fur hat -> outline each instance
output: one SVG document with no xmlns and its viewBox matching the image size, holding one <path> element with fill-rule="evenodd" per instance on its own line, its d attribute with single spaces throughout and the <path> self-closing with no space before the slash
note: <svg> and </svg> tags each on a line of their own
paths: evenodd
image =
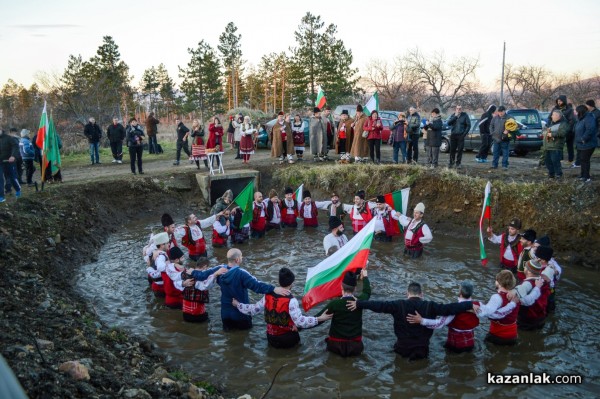
<svg viewBox="0 0 600 399">
<path fill-rule="evenodd" d="M 172 260 L 180 259 L 180 258 L 184 257 L 184 254 L 182 250 L 178 247 L 174 246 L 169 251 L 169 259 Z"/>
<path fill-rule="evenodd" d="M 366 195 L 364 190 L 360 190 L 356 192 L 355 196 L 357 196 L 364 200 L 365 199 L 365 195 Z"/>
<path fill-rule="evenodd" d="M 303 198 L 301 199 L 304 199 L 308 197 L 311 197 L 311 194 L 309 190 L 304 190 L 303 193 Z"/>
<path fill-rule="evenodd" d="M 349 114 L 348 110 L 344 109 L 343 111 L 342 109 L 341 115 L 349 115 Z"/>
<path fill-rule="evenodd" d="M 422 213 L 423 215 L 425 210 L 425 205 L 421 202 L 415 206 L 414 211 L 417 211 Z"/>
<path fill-rule="evenodd" d="M 30 132 L 28 129 L 22 129 L 20 133 L 21 138 L 29 136 Z"/>
<path fill-rule="evenodd" d="M 286 187 L 284 193 L 285 194 L 293 194 L 294 192 L 292 188 L 290 187 Z"/>
<path fill-rule="evenodd" d="M 530 229 L 526 230 L 525 231 L 525 232 L 521 234 L 521 237 L 528 241 L 533 242 L 535 241 L 536 237 L 536 233 L 534 230 Z"/>
<path fill-rule="evenodd" d="M 551 244 L 550 238 L 547 236 L 543 236 L 538 238 L 535 240 L 535 243 L 539 244 L 541 246 L 550 246 Z"/>
<path fill-rule="evenodd" d="M 314 107 L 313 112 L 313 113 L 317 114 L 315 113 L 319 113 L 321 112 L 320 108 L 316 107 Z"/>
<path fill-rule="evenodd" d="M 329 230 L 332 230 L 338 227 L 343 224 L 340 218 L 336 216 L 330 216 L 329 221 Z"/>
<path fill-rule="evenodd" d="M 356 108 L 356 112 L 363 112 L 363 108 L 362 105 L 358 104 Z"/>
<path fill-rule="evenodd" d="M 167 227 L 173 224 L 174 224 L 174 222 L 170 214 L 166 213 L 164 213 L 161 218 L 161 223 L 163 227 Z"/>
<path fill-rule="evenodd" d="M 553 250 L 551 247 L 547 246 L 540 246 L 535 249 L 535 256 L 538 258 L 543 260 L 547 262 L 552 258 L 553 254 Z"/>
<path fill-rule="evenodd" d="M 376 203 L 385 203 L 385 199 L 383 195 L 378 195 L 376 198 Z"/>
<path fill-rule="evenodd" d="M 522 226 L 521 223 L 520 219 L 516 218 L 515 218 L 511 220 L 509 224 L 509 227 L 512 227 L 516 229 L 521 229 Z"/>
<path fill-rule="evenodd" d="M 164 232 L 156 234 L 153 238 L 153 241 L 155 245 L 159 245 L 168 243 L 169 241 L 169 237 L 168 233 Z"/>
<path fill-rule="evenodd" d="M 345 285 L 352 287 L 356 287 L 357 283 L 356 273 L 353 271 L 347 271 L 344 276 L 342 283 Z"/>
<path fill-rule="evenodd" d="M 287 287 L 291 285 L 295 280 L 295 276 L 294 273 L 288 268 L 284 267 L 280 269 L 279 274 L 279 285 L 282 287 Z"/>
</svg>

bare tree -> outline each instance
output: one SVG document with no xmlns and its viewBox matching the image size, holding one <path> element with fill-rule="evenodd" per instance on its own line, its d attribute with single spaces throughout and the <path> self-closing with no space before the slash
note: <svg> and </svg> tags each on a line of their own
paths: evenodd
<svg viewBox="0 0 600 399">
<path fill-rule="evenodd" d="M 582 77 L 580 72 L 576 72 L 566 78 L 566 83 L 559 88 L 559 90 L 563 91 L 574 105 L 582 104 L 587 100 L 600 98 L 600 74 L 587 79 Z"/>
</svg>

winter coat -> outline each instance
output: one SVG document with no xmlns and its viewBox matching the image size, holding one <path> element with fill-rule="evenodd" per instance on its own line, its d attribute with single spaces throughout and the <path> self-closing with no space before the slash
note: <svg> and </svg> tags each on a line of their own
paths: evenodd
<svg viewBox="0 0 600 399">
<path fill-rule="evenodd" d="M 360 118 L 356 117 L 354 121 L 353 132 L 353 140 L 351 148 L 351 155 L 355 157 L 365 158 L 369 156 L 369 148 L 367 138 L 362 137 L 363 130 L 367 119 L 366 115 L 362 114 Z"/>
<path fill-rule="evenodd" d="M 598 133 L 598 137 L 600 138 L 600 111 L 598 108 L 594 108 L 594 109 L 590 111 L 594 117 L 596 121 L 596 125 Z"/>
<path fill-rule="evenodd" d="M 129 125 L 126 130 L 126 143 L 127 147 L 137 147 L 142 146 L 142 140 L 145 135 L 143 130 L 140 125 L 135 126 Z"/>
<path fill-rule="evenodd" d="M 547 121 L 547 125 L 552 124 L 551 117 L 553 111 L 558 110 L 562 112 L 563 116 L 569 124 L 570 129 L 569 134 L 573 133 L 576 122 L 577 122 L 571 105 L 567 103 L 567 99 L 566 95 L 559 95 L 556 100 L 556 104 L 551 111 Z M 561 100 L 563 104 L 562 106 L 558 106 L 558 100 Z"/>
<path fill-rule="evenodd" d="M 578 150 L 587 150 L 596 148 L 598 143 L 597 130 L 595 117 L 591 112 L 587 112 L 582 119 L 579 120 L 575 126 L 575 143 Z"/>
<path fill-rule="evenodd" d="M 271 147 L 271 157 L 279 157 L 283 156 L 283 148 L 282 131 L 285 131 L 286 135 L 286 144 L 287 154 L 295 154 L 294 149 L 292 132 L 290 123 L 284 121 L 283 125 L 280 125 L 278 121 L 276 121 L 271 130 L 271 136 L 270 140 L 272 144 Z M 239 129 L 241 132 L 241 124 Z"/>
<path fill-rule="evenodd" d="M 448 121 L 448 125 L 452 127 L 451 131 L 451 135 L 464 135 L 468 134 L 471 128 L 471 124 L 469 116 L 465 112 L 461 112 L 457 117 L 454 113 Z"/>
<path fill-rule="evenodd" d="M 107 127 L 107 136 L 109 140 L 111 143 L 122 142 L 125 138 L 126 134 L 125 129 L 120 123 L 115 124 L 117 125 L 112 124 Z"/>
<path fill-rule="evenodd" d="M 157 126 L 160 122 L 158 119 L 153 116 L 149 116 L 146 120 L 145 125 L 146 123 L 146 132 L 149 138 L 150 137 L 156 136 L 157 132 Z"/>
<path fill-rule="evenodd" d="M 552 137 L 549 141 L 545 130 L 543 133 L 543 149 L 549 151 L 554 150 L 558 150 L 562 152 L 566 137 L 568 133 L 570 128 L 568 123 L 563 116 L 558 122 L 552 122 L 552 124 L 546 127 L 551 130 Z"/>
<path fill-rule="evenodd" d="M 367 139 L 370 140 L 374 139 L 375 140 L 381 140 L 383 127 L 380 117 L 374 120 L 370 116 L 366 121 L 364 125 L 364 130 L 369 132 Z M 376 123 L 379 122 L 379 125 Z"/>
<path fill-rule="evenodd" d="M 19 146 L 20 154 L 23 160 L 33 160 L 35 157 L 35 153 L 34 148 L 29 138 L 30 137 L 24 137 L 20 139 L 20 140 Z"/>
<path fill-rule="evenodd" d="M 395 142 L 403 142 L 407 140 L 404 136 L 407 129 L 406 121 L 404 120 L 398 120 L 396 121 L 395 121 L 393 126 L 391 129 L 391 134 L 389 139 L 388 144 L 392 144 Z"/>
<path fill-rule="evenodd" d="M 442 116 L 438 116 L 434 118 L 424 127 L 427 131 L 425 142 L 426 147 L 441 147 L 442 137 L 443 123 L 441 117 Z"/>
<path fill-rule="evenodd" d="M 213 149 L 211 148 L 216 148 L 217 144 L 217 138 L 220 137 L 222 138 L 218 141 L 220 142 L 219 151 L 222 152 L 223 150 L 223 145 L 222 141 L 223 133 L 223 128 L 221 124 L 217 126 L 213 123 L 209 123 L 209 137 L 207 141 L 206 148 Z"/>
<path fill-rule="evenodd" d="M 478 123 L 480 134 L 484 135 L 488 135 L 491 134 L 490 131 L 490 126 L 493 115 L 496 110 L 496 106 L 494 105 L 490 105 L 486 112 L 482 114 L 482 115 Z"/>
<path fill-rule="evenodd" d="M 11 156 L 17 159 L 20 155 L 19 150 L 19 146 L 15 144 L 14 138 L 5 132 L 0 135 L 0 162 L 8 161 Z"/>
<path fill-rule="evenodd" d="M 421 126 L 421 119 L 420 115 L 416 112 L 414 114 L 410 115 L 409 115 L 407 120 L 408 124 L 407 129 L 408 135 L 419 134 L 419 130 Z"/>
<path fill-rule="evenodd" d="M 88 142 L 91 144 L 99 143 L 100 140 L 102 135 L 102 132 L 99 126 L 95 123 L 88 122 L 85 126 L 84 129 L 84 135 L 88 138 Z"/>
<path fill-rule="evenodd" d="M 490 127 L 490 133 L 494 142 L 494 143 L 498 143 L 502 142 L 503 134 L 505 127 L 505 123 L 508 118 L 506 114 L 502 117 L 498 115 L 494 116 L 491 122 Z"/>
<path fill-rule="evenodd" d="M 242 122 L 238 122 L 234 120 L 233 122 L 232 120 L 232 125 L 234 128 L 234 141 L 237 142 L 241 141 L 241 136 L 242 138 L 241 131 Z"/>
<path fill-rule="evenodd" d="M 184 138 L 189 131 L 189 128 L 186 127 L 183 123 L 184 122 L 180 122 L 177 126 L 176 130 L 177 132 L 177 142 L 181 142 L 185 139 Z"/>
<path fill-rule="evenodd" d="M 34 149 L 34 160 L 37 162 L 41 162 L 42 158 L 41 150 L 37 145 L 36 140 L 37 142 L 37 133 L 33 136 L 32 140 L 32 144 Z"/>
</svg>

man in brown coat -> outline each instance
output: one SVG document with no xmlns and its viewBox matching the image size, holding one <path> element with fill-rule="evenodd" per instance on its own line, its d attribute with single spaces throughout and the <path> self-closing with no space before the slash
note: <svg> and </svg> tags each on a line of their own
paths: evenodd
<svg viewBox="0 0 600 399">
<path fill-rule="evenodd" d="M 351 148 L 350 155 L 355 157 L 355 162 L 358 163 L 363 162 L 368 160 L 369 155 L 369 151 L 368 142 L 367 138 L 363 136 L 364 125 L 367 119 L 363 112 L 363 107 L 359 104 L 357 107 L 356 114 L 353 124 L 352 122 L 353 132 L 353 140 Z"/>
<path fill-rule="evenodd" d="M 353 139 L 353 131 L 352 126 L 354 119 L 350 118 L 349 115 L 348 110 L 344 109 L 340 116 L 340 121 L 338 125 L 337 131 L 336 146 L 337 153 L 340 154 L 340 158 L 339 163 L 350 163 L 350 152 Z"/>
<path fill-rule="evenodd" d="M 152 154 L 158 154 L 157 139 L 157 126 L 160 122 L 155 116 L 154 112 L 151 112 L 146 120 L 146 133 L 149 139 L 148 143 L 149 153 Z"/>
<path fill-rule="evenodd" d="M 294 149 L 291 126 L 289 122 L 285 120 L 285 116 L 283 112 L 279 112 L 278 115 L 277 120 L 271 130 L 271 135 L 270 139 L 272 144 L 271 149 L 271 157 L 279 159 L 279 164 L 283 164 L 286 158 L 287 158 L 288 163 L 293 164 L 294 162 L 292 156 Z"/>
</svg>

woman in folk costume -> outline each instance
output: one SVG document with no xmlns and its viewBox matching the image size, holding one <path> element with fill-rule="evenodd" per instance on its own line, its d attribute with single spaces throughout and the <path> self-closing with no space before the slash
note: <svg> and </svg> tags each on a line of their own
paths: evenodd
<svg viewBox="0 0 600 399">
<path fill-rule="evenodd" d="M 281 204 L 282 212 L 282 225 L 285 227 L 297 227 L 297 221 L 299 205 L 298 206 L 298 201 L 293 198 L 294 191 L 291 187 L 286 187 L 285 192 L 285 197 Z"/>
<path fill-rule="evenodd" d="M 340 156 L 339 163 L 350 163 L 350 152 L 354 138 L 352 124 L 354 123 L 354 119 L 350 118 L 347 110 L 343 109 L 340 117 L 340 121 L 338 125 L 336 142 L 337 152 Z"/>
<path fill-rule="evenodd" d="M 254 138 L 256 133 L 256 129 L 252 126 L 250 118 L 247 114 L 244 118 L 243 123 L 240 128 L 241 133 L 240 148 L 240 153 L 242 157 L 244 165 L 245 164 L 249 163 L 250 157 L 254 152 L 255 147 L 254 144 Z"/>
<path fill-rule="evenodd" d="M 175 232 L 175 235 L 180 238 L 181 243 L 188 249 L 189 258 L 198 261 L 202 257 L 207 257 L 206 246 L 206 242 L 201 229 L 211 227 L 216 219 L 216 216 L 220 216 L 221 214 L 211 216 L 208 218 L 202 220 L 198 220 L 194 214 L 190 214 L 185 219 L 185 225 L 178 227 Z"/>
<path fill-rule="evenodd" d="M 219 119 L 217 116 L 214 116 L 209 124 L 209 137 L 207 141 L 206 148 L 211 149 L 218 149 L 221 153 L 223 150 L 223 144 L 222 140 L 223 136 L 223 128 Z"/>
<path fill-rule="evenodd" d="M 303 160 L 303 156 L 305 149 L 305 141 L 304 130 L 305 126 L 304 122 L 299 114 L 294 115 L 294 120 L 291 125 L 292 132 L 293 138 L 294 149 L 298 160 L 299 161 Z"/>
<path fill-rule="evenodd" d="M 192 138 L 192 158 L 195 162 L 197 166 L 197 169 L 200 169 L 200 159 L 204 162 L 205 167 L 208 169 L 208 163 L 204 143 L 204 130 L 202 124 L 198 119 L 194 119 L 192 125 L 192 130 L 191 134 Z"/>
<path fill-rule="evenodd" d="M 362 106 L 359 104 L 357 107 L 356 115 L 354 120 L 351 125 L 353 132 L 353 141 L 351 147 L 350 155 L 355 157 L 355 162 L 359 163 L 367 161 L 369 155 L 368 132 L 364 132 L 364 126 L 368 118 L 364 115 Z"/>
<path fill-rule="evenodd" d="M 198 281 L 192 278 L 191 274 L 187 274 L 187 269 L 181 273 L 181 278 L 175 283 L 175 287 L 182 291 L 182 300 L 183 320 L 187 322 L 204 322 L 208 320 L 208 314 L 206 311 L 205 303 L 209 303 L 209 290 L 214 284 L 218 276 L 227 272 L 227 268 L 221 268 L 203 281 Z M 202 259 L 193 267 L 197 270 L 206 270 L 208 266 L 208 259 Z"/>
<path fill-rule="evenodd" d="M 285 116 L 283 112 L 279 112 L 277 120 L 271 130 L 271 157 L 279 159 L 279 164 L 283 164 L 286 158 L 290 164 L 294 163 L 292 158 L 293 148 L 294 147 L 293 142 L 291 126 L 289 122 L 285 120 Z"/>
</svg>

